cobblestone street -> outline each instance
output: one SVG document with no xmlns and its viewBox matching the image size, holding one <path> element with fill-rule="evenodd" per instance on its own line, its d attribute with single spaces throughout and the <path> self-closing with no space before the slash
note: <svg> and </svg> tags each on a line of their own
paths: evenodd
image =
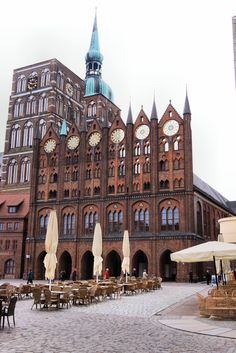
<svg viewBox="0 0 236 353">
<path fill-rule="evenodd" d="M 109 299 L 104 302 L 87 306 L 74 306 L 68 309 L 46 311 L 34 309 L 30 310 L 33 300 L 27 299 L 18 301 L 16 309 L 16 327 L 8 329 L 8 327 L 0 331 L 0 353 L 7 353 L 102 353 L 118 353 L 131 352 L 139 353 L 144 352 L 151 353 L 158 352 L 162 353 L 166 352 L 173 353 L 202 352 L 206 353 L 215 352 L 236 353 L 236 341 L 233 339 L 189 333 L 168 327 L 159 322 L 163 310 L 191 296 L 198 291 L 203 290 L 207 286 L 199 284 L 186 284 L 164 283 L 163 290 L 131 296 L 123 296 L 119 300 Z"/>
</svg>

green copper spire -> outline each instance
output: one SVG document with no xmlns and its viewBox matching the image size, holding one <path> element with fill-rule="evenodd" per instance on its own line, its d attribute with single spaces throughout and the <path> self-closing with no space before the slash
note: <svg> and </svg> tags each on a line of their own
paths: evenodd
<svg viewBox="0 0 236 353">
<path fill-rule="evenodd" d="M 97 94 L 102 94 L 110 100 L 113 101 L 113 94 L 111 89 L 102 79 L 102 67 L 103 57 L 100 51 L 98 35 L 97 22 L 97 16 L 95 12 L 95 15 L 90 46 L 89 50 L 86 55 L 85 60 L 86 58 L 86 66 L 85 89 L 85 96 L 91 96 Z"/>
<path fill-rule="evenodd" d="M 60 131 L 60 135 L 63 136 L 67 136 L 67 124 L 65 119 L 64 119 L 61 126 Z"/>
</svg>

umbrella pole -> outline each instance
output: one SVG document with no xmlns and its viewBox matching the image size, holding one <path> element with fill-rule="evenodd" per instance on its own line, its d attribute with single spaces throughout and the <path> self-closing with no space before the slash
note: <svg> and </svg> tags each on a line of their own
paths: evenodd
<svg viewBox="0 0 236 353">
<path fill-rule="evenodd" d="M 128 275 L 127 277 L 127 271 L 125 271 L 126 279 L 126 284 L 128 281 L 128 277 L 127 279 Z"/>
<path fill-rule="evenodd" d="M 49 289 L 51 292 L 51 279 L 49 279 Z"/>
<path fill-rule="evenodd" d="M 217 288 L 218 290 L 218 281 L 217 274 L 216 265 L 215 256 L 213 256 L 214 266 L 215 277 Z"/>
<path fill-rule="evenodd" d="M 98 272 L 96 272 L 96 283 L 98 283 Z"/>
</svg>

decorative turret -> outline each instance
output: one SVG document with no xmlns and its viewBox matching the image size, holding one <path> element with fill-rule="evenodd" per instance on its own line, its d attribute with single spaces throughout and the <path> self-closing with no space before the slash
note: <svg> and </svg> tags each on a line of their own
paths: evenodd
<svg viewBox="0 0 236 353">
<path fill-rule="evenodd" d="M 129 109 L 127 119 L 127 124 L 133 124 L 133 120 L 131 107 L 131 103 L 130 102 Z"/>
<path fill-rule="evenodd" d="M 60 129 L 60 136 L 67 136 L 67 124 L 65 119 L 64 118 Z"/>
<path fill-rule="evenodd" d="M 101 70 L 102 68 L 103 56 L 100 51 L 98 35 L 97 22 L 97 17 L 95 13 L 95 17 L 94 21 L 90 46 L 89 50 L 85 57 L 86 61 L 86 67 L 85 90 L 85 96 L 91 96 L 97 94 L 103 94 L 107 98 L 113 102 L 113 94 L 111 89 L 102 79 Z"/>
<path fill-rule="evenodd" d="M 151 116 L 151 120 L 158 120 L 157 109 L 156 110 L 155 96 L 154 97 L 152 109 Z"/>
<path fill-rule="evenodd" d="M 186 91 L 186 95 L 184 108 L 183 115 L 189 114 L 190 116 L 191 114 L 191 112 L 188 98 L 187 89 Z"/>
</svg>

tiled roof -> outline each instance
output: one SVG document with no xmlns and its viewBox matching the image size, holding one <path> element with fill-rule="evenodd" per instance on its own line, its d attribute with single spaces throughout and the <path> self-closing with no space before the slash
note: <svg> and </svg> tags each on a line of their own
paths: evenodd
<svg viewBox="0 0 236 353">
<path fill-rule="evenodd" d="M 196 175 L 194 173 L 193 176 L 193 182 L 194 186 L 209 197 L 221 204 L 224 207 L 231 210 L 233 212 L 234 212 L 230 201 L 220 194 L 220 193 L 210 186 Z"/>
<path fill-rule="evenodd" d="M 29 193 L 20 194 L 16 194 L 10 193 L 9 194 L 1 193 L 0 196 L 0 218 L 8 217 L 11 218 L 16 218 L 23 217 L 27 216 L 27 215 L 29 211 Z M 16 213 L 8 213 L 8 207 L 17 207 L 17 209 Z"/>
</svg>

